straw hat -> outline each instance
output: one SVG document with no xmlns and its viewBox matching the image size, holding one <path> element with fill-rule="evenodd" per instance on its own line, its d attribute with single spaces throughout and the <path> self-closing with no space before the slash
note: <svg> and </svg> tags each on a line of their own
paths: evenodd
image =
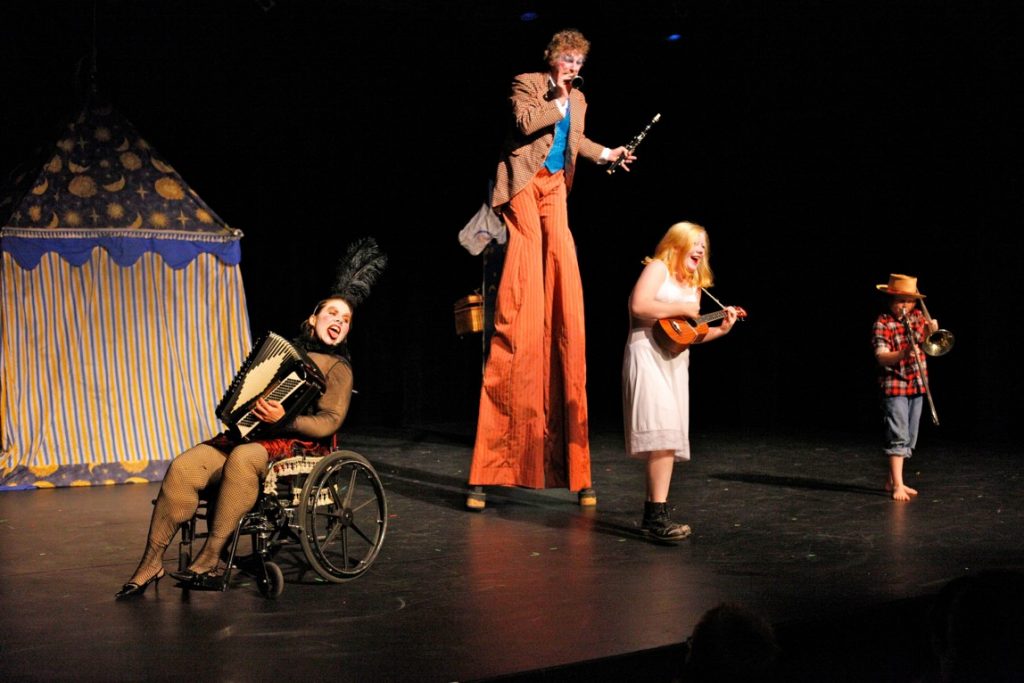
<svg viewBox="0 0 1024 683">
<path fill-rule="evenodd" d="M 891 274 L 887 284 L 880 284 L 876 285 L 876 289 L 886 294 L 901 296 L 907 296 L 917 298 L 924 298 L 926 297 L 917 290 L 917 278 L 911 276 L 900 274 Z"/>
</svg>

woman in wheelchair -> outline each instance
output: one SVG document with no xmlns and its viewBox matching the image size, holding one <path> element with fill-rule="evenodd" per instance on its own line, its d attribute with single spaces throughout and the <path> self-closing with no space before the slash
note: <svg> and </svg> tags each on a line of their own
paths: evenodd
<svg viewBox="0 0 1024 683">
<path fill-rule="evenodd" d="M 296 455 L 325 455 L 331 452 L 333 437 L 344 421 L 351 399 L 353 377 L 346 344 L 356 298 L 333 295 L 317 305 L 312 315 L 302 323 L 302 331 L 293 343 L 304 349 L 326 379 L 326 390 L 302 414 L 273 431 L 268 438 L 236 443 L 227 432 L 179 454 L 170 464 L 155 502 L 145 550 L 135 572 L 115 596 L 118 600 L 141 596 L 148 586 L 164 577 L 163 554 L 181 525 L 192 518 L 199 505 L 200 493 L 212 486 L 219 489 L 215 503 L 211 501 L 213 522 L 205 545 L 186 570 L 171 573 L 181 587 L 205 590 L 221 590 L 224 576 L 219 567 L 222 549 L 231 538 L 243 516 L 254 506 L 270 463 Z M 276 423 L 285 415 L 285 409 L 279 401 L 259 398 L 253 412 L 261 422 Z"/>
</svg>

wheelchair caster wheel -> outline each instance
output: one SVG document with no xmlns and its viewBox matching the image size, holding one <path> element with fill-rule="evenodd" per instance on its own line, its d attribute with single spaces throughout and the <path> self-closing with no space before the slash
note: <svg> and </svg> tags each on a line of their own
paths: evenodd
<svg viewBox="0 0 1024 683">
<path fill-rule="evenodd" d="M 282 570 L 275 562 L 265 562 L 266 576 L 257 580 L 259 591 L 264 597 L 273 599 L 279 596 L 283 592 L 284 586 L 284 579 Z"/>
</svg>

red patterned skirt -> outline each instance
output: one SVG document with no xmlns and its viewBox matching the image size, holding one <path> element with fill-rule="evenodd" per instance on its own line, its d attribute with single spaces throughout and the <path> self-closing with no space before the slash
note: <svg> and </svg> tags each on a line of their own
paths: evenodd
<svg viewBox="0 0 1024 683">
<path fill-rule="evenodd" d="M 335 449 L 336 443 L 336 436 L 328 439 L 320 440 L 307 440 L 296 438 L 275 438 L 263 440 L 256 440 L 252 442 L 261 444 L 268 452 L 268 461 L 272 463 L 286 458 L 298 456 L 310 456 L 317 457 L 327 455 Z M 234 440 L 225 432 L 204 442 L 227 455 L 234 448 L 245 443 Z"/>
</svg>

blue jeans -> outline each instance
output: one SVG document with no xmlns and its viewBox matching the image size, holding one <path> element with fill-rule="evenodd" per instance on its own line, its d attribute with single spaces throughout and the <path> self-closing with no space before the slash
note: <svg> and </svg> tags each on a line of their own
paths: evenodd
<svg viewBox="0 0 1024 683">
<path fill-rule="evenodd" d="M 887 455 L 896 456 L 911 457 L 912 451 L 916 444 L 924 396 L 919 394 L 914 396 L 890 396 L 884 397 L 882 406 L 886 435 L 885 451 Z"/>
</svg>

